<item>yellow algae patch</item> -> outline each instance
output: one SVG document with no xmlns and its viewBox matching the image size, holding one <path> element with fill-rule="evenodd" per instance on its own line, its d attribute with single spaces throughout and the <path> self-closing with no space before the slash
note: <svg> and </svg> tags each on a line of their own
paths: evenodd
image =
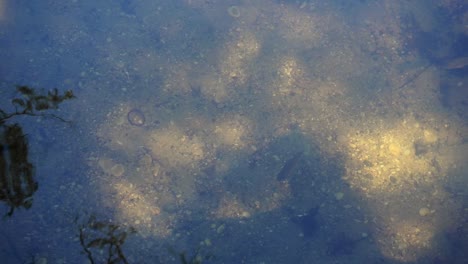
<svg viewBox="0 0 468 264">
<path fill-rule="evenodd" d="M 402 148 L 396 143 L 394 142 L 392 142 L 388 144 L 388 150 L 391 155 L 395 156 L 399 156 L 401 153 Z"/>
<path fill-rule="evenodd" d="M 247 139 L 251 138 L 251 131 L 249 131 L 249 121 L 244 118 L 238 117 L 231 117 L 215 125 L 214 134 L 215 132 L 216 137 L 221 144 L 229 146 L 235 149 L 240 149 L 245 147 L 248 143 Z"/>
<path fill-rule="evenodd" d="M 260 49 L 260 44 L 255 35 L 247 31 L 241 31 L 233 33 L 234 37 L 229 41 L 225 45 L 220 56 L 218 68 L 211 71 L 209 71 L 214 73 L 204 75 L 199 77 L 199 81 L 201 85 L 201 92 L 203 96 L 209 99 L 213 99 L 217 104 L 232 99 L 233 97 L 238 91 L 233 88 L 245 83 L 250 75 L 253 68 L 253 62 L 255 61 Z"/>
<path fill-rule="evenodd" d="M 154 217 L 160 214 L 160 208 L 156 205 L 134 186 L 130 183 L 125 181 L 121 181 L 113 185 L 114 190 L 116 193 L 116 198 L 115 196 L 120 219 L 137 228 L 141 227 L 145 229 L 152 226 L 153 220 Z M 161 235 L 168 235 L 167 230 L 162 230 L 158 233 Z"/>
<path fill-rule="evenodd" d="M 261 44 L 254 34 L 248 31 L 240 31 L 237 37 L 227 43 L 225 49 L 226 53 L 221 56 L 221 64 L 220 66 L 222 78 L 229 83 L 234 82 L 237 84 L 243 84 L 250 74 L 249 70 L 251 65 L 255 60 L 260 50 Z"/>
<path fill-rule="evenodd" d="M 380 241 L 378 245 L 382 253 L 389 258 L 405 262 L 413 262 L 428 254 L 426 253 L 435 247 L 433 243 L 434 239 L 435 231 L 433 226 L 427 223 L 414 220 L 397 221 L 397 220 L 390 218 L 391 220 L 386 223 L 386 229 L 384 230 L 376 237 L 376 241 Z"/>
<path fill-rule="evenodd" d="M 424 137 L 423 138 L 426 143 L 431 143 L 429 144 L 436 143 L 438 139 L 438 137 L 436 133 L 437 132 L 427 129 L 423 132 Z"/>
<path fill-rule="evenodd" d="M 283 59 L 281 64 L 282 64 L 279 71 L 280 76 L 284 79 L 291 80 L 289 79 L 294 79 L 298 74 L 294 73 L 298 71 L 297 60 L 293 57 L 287 57 Z"/>
<path fill-rule="evenodd" d="M 221 103 L 227 100 L 229 96 L 229 93 L 226 87 L 226 85 L 223 81 L 219 75 L 212 74 L 214 75 L 207 75 L 200 77 L 201 88 L 201 92 L 205 98 L 210 99 L 217 103 Z"/>
<path fill-rule="evenodd" d="M 153 131 L 146 143 L 147 147 L 151 150 L 153 158 L 157 159 L 162 165 L 174 168 L 179 168 L 181 167 L 186 168 L 190 167 L 191 168 L 196 167 L 196 163 L 204 158 L 205 154 L 204 149 L 204 143 L 196 136 L 187 134 L 174 125 L 170 125 L 170 126 L 159 130 Z"/>
<path fill-rule="evenodd" d="M 249 217 L 250 215 L 249 211 L 248 213 L 248 208 L 239 201 L 238 200 L 235 196 L 231 194 L 228 194 L 222 198 L 217 209 L 214 215 L 218 218 L 245 218 L 247 214 Z"/>
<path fill-rule="evenodd" d="M 299 10 L 291 9 L 284 9 L 280 19 L 279 27 L 278 29 L 283 38 L 289 41 L 294 42 L 299 42 L 307 47 L 317 46 L 320 42 L 322 40 L 323 34 L 322 30 L 328 28 L 328 19 L 318 16 L 313 15 L 303 12 Z"/>
<path fill-rule="evenodd" d="M 300 66 L 296 58 L 291 56 L 287 56 L 280 60 L 277 72 L 279 77 L 278 83 L 279 85 L 279 92 L 284 94 L 288 94 L 295 91 L 294 90 L 297 86 L 297 80 L 303 75 L 303 71 Z"/>
<path fill-rule="evenodd" d="M 165 76 L 167 76 L 164 81 L 163 89 L 170 93 L 182 93 L 182 94 L 190 92 L 191 86 L 191 77 L 190 75 L 193 70 L 190 65 L 185 64 L 181 63 L 171 64 L 166 70 Z"/>
<path fill-rule="evenodd" d="M 352 186 L 367 192 L 380 191 L 391 192 L 398 191 L 408 186 L 405 183 L 416 181 L 420 183 L 427 182 L 433 182 L 437 180 L 434 175 L 439 173 L 439 166 L 434 166 L 434 158 L 436 154 L 430 151 L 431 145 L 425 145 L 421 146 L 420 140 L 431 143 L 437 141 L 437 136 L 433 129 L 424 129 L 418 124 L 409 120 L 405 120 L 391 128 L 377 128 L 373 131 L 362 133 L 355 133 L 348 138 L 347 146 L 348 158 L 346 167 L 347 171 L 345 179 L 349 181 Z"/>
</svg>

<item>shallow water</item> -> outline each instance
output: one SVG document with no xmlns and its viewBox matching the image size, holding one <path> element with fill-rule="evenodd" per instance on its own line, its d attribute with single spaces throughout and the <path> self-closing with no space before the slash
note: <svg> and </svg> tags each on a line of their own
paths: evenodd
<svg viewBox="0 0 468 264">
<path fill-rule="evenodd" d="M 45 89 L 72 90 L 77 98 L 60 103 L 59 110 L 47 111 L 71 122 L 37 116 L 15 116 L 5 124 L 20 124 L 29 144 L 29 160 L 34 167 L 34 178 L 39 184 L 30 209 L 19 208 L 1 224 L 0 258 L 10 263 L 23 263 L 32 259 L 49 263 L 88 263 L 79 238 L 79 227 L 88 224 L 91 216 L 119 226 L 125 232 L 131 225 L 138 232 L 125 237 L 123 251 L 129 263 L 179 263 L 178 254 L 212 256 L 205 263 L 359 263 L 370 261 L 390 263 L 424 263 L 435 260 L 461 264 L 468 257 L 461 249 L 468 241 L 460 239 L 454 244 L 449 235 L 462 228 L 466 217 L 465 189 L 468 179 L 466 174 L 467 88 L 463 65 L 447 66 L 439 62 L 460 61 L 467 56 L 466 34 L 460 26 L 467 12 L 459 8 L 461 1 L 444 1 L 432 6 L 423 1 L 278 1 L 236 2 L 189 0 L 183 1 L 5 1 L 0 1 L 0 71 L 0 109 L 9 113 L 16 110 L 10 101 L 20 96 L 15 89 L 16 84 Z M 345 257 L 327 255 L 328 240 L 340 231 L 353 238 L 368 235 L 369 241 L 358 245 Z M 292 220 L 288 207 L 297 215 L 318 206 L 320 222 L 312 234 Z M 9 205 L 2 200 L 2 207 L 7 214 Z M 87 234 L 90 243 L 97 233 Z M 98 258 L 96 247 L 90 250 Z M 428 214 L 418 214 L 423 207 Z"/>
</svg>

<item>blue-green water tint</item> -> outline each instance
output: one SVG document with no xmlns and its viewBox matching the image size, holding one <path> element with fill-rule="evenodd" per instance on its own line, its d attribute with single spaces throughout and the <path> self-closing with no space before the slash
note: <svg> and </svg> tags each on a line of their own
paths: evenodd
<svg viewBox="0 0 468 264">
<path fill-rule="evenodd" d="M 86 263 L 88 258 L 80 243 L 80 229 L 92 216 L 107 224 L 136 229 L 137 233 L 128 234 L 122 249 L 129 263 L 180 263 L 182 251 L 186 261 L 213 263 L 361 263 L 369 261 L 387 263 L 462 263 L 466 258 L 466 230 L 463 226 L 466 209 L 466 136 L 459 131 L 466 131 L 466 78 L 467 36 L 463 26 L 466 9 L 461 1 L 445 1 L 432 6 L 423 1 L 292 1 L 266 0 L 254 3 L 234 1 L 9 1 L 0 1 L 0 110 L 15 111 L 10 101 L 18 96 L 15 84 L 64 92 L 71 88 L 77 98 L 50 112 L 72 123 L 36 116 L 18 116 L 8 121 L 20 124 L 28 139 L 30 161 L 34 166 L 38 186 L 31 209 L 20 208 L 10 217 L 2 220 L 0 228 L 0 258 L 8 263 L 26 263 L 34 258 L 37 263 Z M 140 117 L 141 125 L 129 124 L 128 113 L 137 108 Z M 104 240 L 92 236 L 90 247 L 94 251 Z M 227 11 L 234 6 L 241 13 L 234 16 Z M 421 208 L 429 208 L 429 215 L 420 215 Z M 350 243 L 336 241 L 341 237 L 349 238 Z"/>
</svg>

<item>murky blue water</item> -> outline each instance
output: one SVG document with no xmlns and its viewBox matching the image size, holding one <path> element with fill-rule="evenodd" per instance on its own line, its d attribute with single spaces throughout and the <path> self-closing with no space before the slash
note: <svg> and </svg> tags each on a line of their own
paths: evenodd
<svg viewBox="0 0 468 264">
<path fill-rule="evenodd" d="M 182 263 L 182 255 L 190 263 L 466 263 L 467 172 L 467 82 L 468 55 L 467 8 L 462 1 L 411 1 L 222 1 L 190 0 L 172 1 L 0 1 L 0 92 L 2 161 L 1 192 L 0 257 L 2 263 L 109 263 L 108 254 L 124 263 Z M 21 114 L 17 99 L 32 99 L 17 91 L 16 85 L 27 85 L 41 95 L 56 87 L 61 95 L 71 89 L 76 98 L 61 102 L 58 108 Z M 25 135 L 16 139 L 28 145 L 21 161 L 13 159 L 15 147 L 4 133 L 16 123 Z M 30 206 L 18 206 L 25 196 L 14 187 L 26 188 L 37 181 Z M 13 169 L 15 163 L 31 164 L 32 182 Z"/>
</svg>

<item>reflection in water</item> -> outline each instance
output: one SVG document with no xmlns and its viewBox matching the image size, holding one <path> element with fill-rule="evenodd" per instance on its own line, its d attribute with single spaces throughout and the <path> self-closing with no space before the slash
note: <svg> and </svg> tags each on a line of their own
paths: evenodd
<svg viewBox="0 0 468 264">
<path fill-rule="evenodd" d="M 56 88 L 45 95 L 38 93 L 32 88 L 25 86 L 18 86 L 17 90 L 23 97 L 13 99 L 12 102 L 15 107 L 15 112 L 8 113 L 0 108 L 0 200 L 3 200 L 10 208 L 6 216 L 11 216 L 16 208 L 23 207 L 28 210 L 32 205 L 33 200 L 32 196 L 38 190 L 38 184 L 34 178 L 34 166 L 29 160 L 28 142 L 21 126 L 17 123 L 11 124 L 6 124 L 7 120 L 15 116 L 25 115 L 34 116 L 50 116 L 63 121 L 65 120 L 55 115 L 47 115 L 41 111 L 51 109 L 57 109 L 59 104 L 63 101 L 74 98 L 72 91 L 67 91 L 61 96 Z"/>
<path fill-rule="evenodd" d="M 4 201 L 10 208 L 7 215 L 11 216 L 16 208 L 22 207 L 29 209 L 32 205 L 32 196 L 38 187 L 38 183 L 34 179 L 34 166 L 28 161 L 28 145 L 27 140 L 21 128 L 17 123 L 12 125 L 3 125 L 2 128 L 0 142 L 0 200 Z"/>
<path fill-rule="evenodd" d="M 171 241 L 179 248 L 209 240 L 215 254 L 225 263 L 336 263 L 347 251 L 360 264 L 363 259 L 376 262 L 382 254 L 386 260 L 413 262 L 447 254 L 440 233 L 455 229 L 466 212 L 462 197 L 466 194 L 466 138 L 466 77 L 459 75 L 466 63 L 463 59 L 446 64 L 436 63 L 458 57 L 465 58 L 467 54 L 450 52 L 453 36 L 467 35 L 465 11 L 455 12 L 458 0 L 438 1 L 438 5 L 427 5 L 426 1 L 299 1 L 269 0 L 228 2 L 199 0 L 181 1 L 99 1 L 48 1 L 50 5 L 40 5 L 34 1 L 17 2 L 18 11 L 1 35 L 2 43 L 10 43 L 7 38 L 13 37 L 19 48 L 6 47 L 0 51 L 1 61 L 9 61 L 13 52 L 18 58 L 6 72 L 9 79 L 36 78 L 38 83 L 64 83 L 77 85 L 81 99 L 76 106 L 79 132 L 65 142 L 71 149 L 80 148 L 85 167 L 76 156 L 58 159 L 65 164 L 78 164 L 67 169 L 74 172 L 73 185 L 66 176 L 52 182 L 55 196 L 47 196 L 42 211 L 38 202 L 30 212 L 45 215 L 43 227 L 57 228 L 53 220 L 62 218 L 57 208 L 74 211 L 77 207 L 104 204 L 106 216 L 138 228 L 138 245 L 125 244 L 136 263 L 144 263 L 155 250 L 153 245 Z M 303 231 L 315 225 L 314 211 L 295 223 L 280 210 L 286 206 L 297 212 L 306 212 L 313 206 L 320 206 L 320 229 Z M 343 232 L 352 239 L 363 233 L 369 234 L 369 242 L 356 244 L 345 236 L 327 245 L 331 235 Z M 74 255 L 71 249 L 61 251 L 52 246 L 44 250 L 56 263 L 61 255 Z M 202 222 L 201 228 L 180 228 L 181 221 Z M 434 45 L 427 45 L 417 32 L 431 32 Z M 441 8 L 450 15 L 451 23 L 441 23 Z M 289 139 L 293 129 L 301 137 L 293 144 Z M 60 234 L 50 244 L 67 241 L 68 237 Z M 60 153 L 51 153 L 50 162 L 55 162 Z M 29 104 L 23 99 L 14 102 L 18 106 Z M 376 254 L 368 259 L 371 243 Z M 57 170 L 54 163 L 47 170 Z M 39 108 L 46 106 L 38 99 Z M 332 256 L 327 259 L 327 247 Z M 302 150 L 302 156 L 293 157 Z"/>
<path fill-rule="evenodd" d="M 78 216 L 75 220 L 75 222 L 78 226 L 80 244 L 88 259 L 91 264 L 100 263 L 105 263 L 109 264 L 116 263 L 123 263 L 127 264 L 129 263 L 123 251 L 122 247 L 128 235 L 136 233 L 136 231 L 133 227 L 123 228 L 117 224 L 107 221 L 98 220 L 94 215 L 91 215 L 85 223 L 79 223 Z"/>
</svg>

